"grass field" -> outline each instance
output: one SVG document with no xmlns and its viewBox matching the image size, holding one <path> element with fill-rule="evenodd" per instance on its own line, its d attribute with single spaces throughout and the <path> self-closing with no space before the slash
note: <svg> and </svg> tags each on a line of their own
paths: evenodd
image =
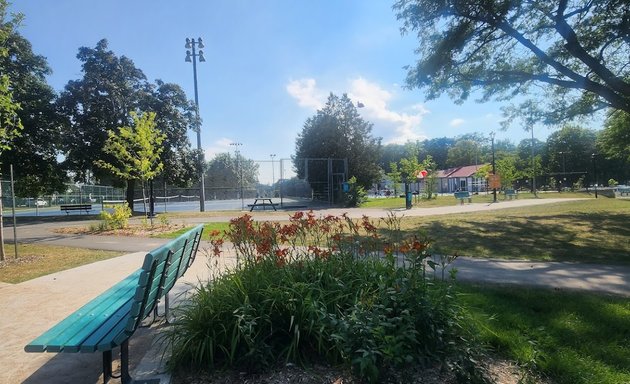
<svg viewBox="0 0 630 384">
<path fill-rule="evenodd" d="M 459 285 L 459 300 L 471 315 L 480 340 L 490 346 L 497 353 L 517 362 L 526 369 L 544 374 L 559 384 L 585 384 L 590 383 L 607 384 L 630 383 L 630 299 L 591 294 L 551 291 L 542 289 L 494 287 L 474 285 Z"/>
<path fill-rule="evenodd" d="M 630 264 L 630 200 L 622 200 L 605 198 L 483 212 L 427 217 L 409 217 L 404 219 L 404 228 L 408 230 L 417 230 L 426 232 L 434 240 L 437 251 L 443 253 L 495 258 L 567 261 Z"/>
<path fill-rule="evenodd" d="M 18 250 L 19 258 L 15 259 L 14 249 L 13 244 L 5 244 L 5 251 L 7 251 L 6 260 L 0 263 L 0 282 L 10 283 L 15 284 L 52 273 L 69 269 L 114 257 L 121 256 L 122 252 L 107 251 L 58 246 L 31 244 L 18 244 Z"/>
</svg>

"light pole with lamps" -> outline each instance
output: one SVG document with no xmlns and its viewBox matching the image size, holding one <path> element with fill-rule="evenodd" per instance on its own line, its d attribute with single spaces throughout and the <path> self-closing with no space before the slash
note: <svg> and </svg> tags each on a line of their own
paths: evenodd
<svg viewBox="0 0 630 384">
<path fill-rule="evenodd" d="M 200 136 L 201 127 L 199 113 L 198 91 L 197 82 L 197 77 L 196 62 L 198 57 L 200 62 L 205 62 L 202 49 L 204 46 L 201 38 L 195 39 L 186 38 L 185 48 L 187 48 L 185 61 L 193 63 L 194 88 L 196 120 L 197 148 L 199 153 L 198 164 L 200 172 L 200 212 L 205 212 L 205 194 L 204 171 L 204 154 L 201 145 L 201 134 Z M 198 47 L 199 51 L 197 53 L 195 48 Z"/>
<path fill-rule="evenodd" d="M 272 198 L 275 197 L 275 186 L 274 188 L 275 180 L 275 175 L 274 164 L 274 160 L 276 156 L 276 154 L 271 154 L 270 157 L 271 157 L 272 173 L 272 184 L 271 182 L 272 190 Z"/>
<path fill-rule="evenodd" d="M 494 144 L 495 132 L 491 132 L 490 135 L 491 140 L 492 156 L 492 169 L 493 177 L 496 177 L 496 173 L 495 152 L 495 148 Z M 493 185 L 493 202 L 496 203 L 497 201 L 497 196 L 496 185 Z M 493 184 L 497 181 L 493 180 Z"/>
<path fill-rule="evenodd" d="M 244 207 L 243 185 L 243 174 L 242 163 L 239 148 L 243 144 L 239 142 L 233 142 L 229 144 L 235 147 L 235 155 L 237 163 L 237 172 L 240 173 L 240 178 L 237 174 L 237 178 L 238 176 L 240 180 L 240 194 L 242 206 L 241 208 L 243 211 Z"/>
</svg>

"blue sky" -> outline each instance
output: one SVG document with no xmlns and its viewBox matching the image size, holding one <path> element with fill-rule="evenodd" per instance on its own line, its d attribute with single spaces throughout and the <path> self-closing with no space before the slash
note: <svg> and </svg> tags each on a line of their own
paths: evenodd
<svg viewBox="0 0 630 384">
<path fill-rule="evenodd" d="M 80 62 L 75 58 L 80 46 L 94 47 L 100 39 L 106 38 L 115 54 L 130 57 L 150 80 L 159 79 L 181 85 L 190 97 L 194 98 L 192 64 L 185 62 L 185 38 L 202 38 L 205 45 L 204 54 L 207 61 L 197 66 L 200 110 L 203 119 L 202 144 L 208 160 L 216 153 L 233 151 L 232 142 L 240 142 L 243 156 L 257 160 L 269 160 L 272 153 L 277 155 L 276 159 L 289 158 L 294 151 L 295 139 L 307 118 L 323 105 L 329 92 L 340 95 L 347 92 L 354 101 L 360 101 L 366 106 L 359 111 L 363 117 L 374 124 L 373 135 L 383 138 L 383 143 L 400 143 L 410 140 L 459 135 L 468 132 L 497 133 L 497 139 L 510 139 L 516 143 L 530 135 L 516 126 L 505 132 L 499 131 L 500 105 L 492 103 L 479 104 L 472 101 L 457 106 L 447 98 L 425 102 L 423 91 L 402 89 L 406 73 L 403 67 L 415 61 L 414 50 L 418 41 L 412 36 L 402 36 L 390 1 L 340 0 L 304 1 L 294 0 L 217 0 L 213 1 L 119 0 L 97 1 L 75 0 L 14 0 L 11 10 L 25 13 L 25 21 L 20 31 L 32 44 L 35 52 L 46 57 L 53 71 L 48 83 L 60 91 L 68 81 L 81 78 Z M 536 130 L 536 137 L 543 141 L 551 131 L 544 127 Z"/>
</svg>

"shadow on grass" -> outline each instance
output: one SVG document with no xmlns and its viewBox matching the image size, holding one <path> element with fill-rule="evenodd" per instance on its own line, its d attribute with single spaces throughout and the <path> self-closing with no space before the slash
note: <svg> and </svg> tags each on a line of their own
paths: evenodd
<svg viewBox="0 0 630 384">
<path fill-rule="evenodd" d="M 457 253 L 461 255 L 506 258 L 518 258 L 535 260 L 630 264 L 630 227 L 627 214 L 607 213 L 571 213 L 554 216 L 498 217 L 485 222 L 469 216 L 458 219 L 428 221 L 418 228 L 427 231 L 435 241 L 435 247 L 438 252 Z"/>
<path fill-rule="evenodd" d="M 500 351 L 525 363 L 534 357 L 536 365 L 560 383 L 589 383 L 593 382 L 610 383 L 626 382 L 630 377 L 630 373 L 627 369 L 630 365 L 630 334 L 628 326 L 630 307 L 627 299 L 593 294 L 580 294 L 527 288 L 511 289 L 463 285 L 459 288 L 466 294 L 460 297 L 472 312 L 481 315 L 478 320 L 492 316 L 492 320 L 482 321 L 480 333 L 484 339 Z"/>
</svg>

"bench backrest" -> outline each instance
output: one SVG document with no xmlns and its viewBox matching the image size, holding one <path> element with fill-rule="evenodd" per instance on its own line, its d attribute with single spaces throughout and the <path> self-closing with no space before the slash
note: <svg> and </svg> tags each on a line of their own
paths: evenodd
<svg viewBox="0 0 630 384">
<path fill-rule="evenodd" d="M 174 285 L 178 277 L 182 276 L 192 263 L 198 248 L 204 225 L 199 225 L 175 239 L 148 253 L 145 257 L 135 294 L 130 316 L 127 322 L 124 333 L 128 335 L 132 334 L 146 317 L 151 314 L 161 298 L 169 292 Z"/>
</svg>

